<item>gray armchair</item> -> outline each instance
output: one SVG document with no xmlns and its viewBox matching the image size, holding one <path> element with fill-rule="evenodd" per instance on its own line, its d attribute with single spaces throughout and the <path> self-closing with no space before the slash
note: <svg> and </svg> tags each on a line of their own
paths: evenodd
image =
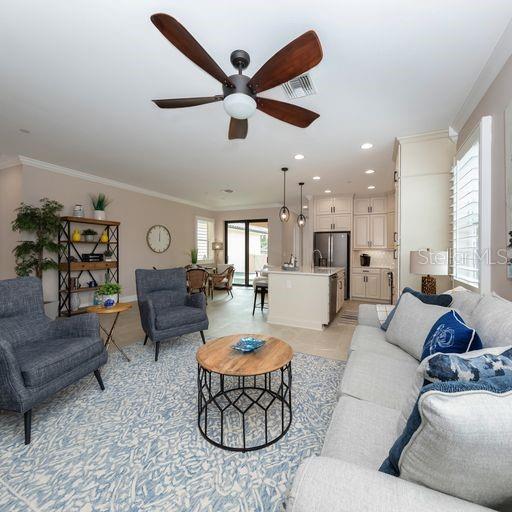
<svg viewBox="0 0 512 512">
<path fill-rule="evenodd" d="M 25 426 L 25 444 L 30 444 L 32 407 L 93 371 L 102 391 L 104 387 L 99 370 L 107 361 L 107 354 L 99 333 L 99 323 L 97 315 L 87 314 L 52 321 L 44 314 L 42 286 L 40 278 L 27 277 L 0 281 L 0 409 L 23 413 Z"/>
<path fill-rule="evenodd" d="M 205 343 L 204 330 L 208 328 L 209 323 L 206 313 L 206 298 L 204 294 L 194 294 L 190 295 L 187 293 L 186 272 L 184 268 L 175 268 L 162 270 L 151 270 L 139 269 L 135 270 L 137 294 L 142 326 L 146 336 L 144 341 L 145 345 L 149 337 L 155 344 L 155 361 L 158 360 L 160 342 L 181 335 L 199 331 L 203 342 Z"/>
</svg>

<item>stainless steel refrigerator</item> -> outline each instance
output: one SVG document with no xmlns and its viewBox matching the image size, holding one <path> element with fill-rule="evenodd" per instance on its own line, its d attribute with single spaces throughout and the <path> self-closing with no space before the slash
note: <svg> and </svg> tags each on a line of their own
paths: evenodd
<svg viewBox="0 0 512 512">
<path fill-rule="evenodd" d="M 318 232 L 314 234 L 314 251 L 313 260 L 315 266 L 320 266 L 345 267 L 345 281 L 344 285 L 345 299 L 349 298 L 349 290 L 350 260 L 349 256 L 350 240 L 350 232 Z"/>
</svg>

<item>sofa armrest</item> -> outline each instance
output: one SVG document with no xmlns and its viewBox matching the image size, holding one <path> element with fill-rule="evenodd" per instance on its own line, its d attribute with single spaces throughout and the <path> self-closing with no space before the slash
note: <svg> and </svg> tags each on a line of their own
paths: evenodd
<svg viewBox="0 0 512 512">
<path fill-rule="evenodd" d="M 372 327 L 381 328 L 381 324 L 378 317 L 377 309 L 375 304 L 360 304 L 358 311 L 358 324 Z"/>
<path fill-rule="evenodd" d="M 50 323 L 50 328 L 48 332 L 49 337 L 57 338 L 78 337 L 100 337 L 99 318 L 97 314 L 93 313 L 88 313 L 66 318 L 58 318 Z"/>
<path fill-rule="evenodd" d="M 196 293 L 188 295 L 187 294 L 186 301 L 186 305 L 192 307 L 198 308 L 204 310 L 206 309 L 206 297 L 204 293 Z"/>
<path fill-rule="evenodd" d="M 14 410 L 20 412 L 24 412 L 23 407 L 23 402 L 25 395 L 25 386 L 23 378 L 21 374 L 21 370 L 10 343 L 4 339 L 0 338 L 0 409 Z"/>
<path fill-rule="evenodd" d="M 151 338 L 156 329 L 155 323 L 156 315 L 155 307 L 151 299 L 147 299 L 140 303 L 141 321 L 143 329 L 147 335 Z"/>
<path fill-rule="evenodd" d="M 387 474 L 365 468 L 337 459 L 322 457 L 311 457 L 302 463 L 295 477 L 288 502 L 287 511 L 292 512 L 409 512 L 428 512 L 444 510 L 452 512 L 475 512 L 491 510 Z"/>
</svg>

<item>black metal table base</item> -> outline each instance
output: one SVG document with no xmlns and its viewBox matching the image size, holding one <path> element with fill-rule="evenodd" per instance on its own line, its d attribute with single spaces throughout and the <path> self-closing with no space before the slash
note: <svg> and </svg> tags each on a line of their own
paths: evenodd
<svg viewBox="0 0 512 512">
<path fill-rule="evenodd" d="M 226 450 L 246 452 L 264 448 L 276 442 L 286 434 L 292 422 L 291 391 L 292 374 L 291 362 L 278 370 L 257 376 L 243 377 L 232 377 L 208 371 L 198 365 L 198 427 L 204 438 L 212 444 Z"/>
</svg>

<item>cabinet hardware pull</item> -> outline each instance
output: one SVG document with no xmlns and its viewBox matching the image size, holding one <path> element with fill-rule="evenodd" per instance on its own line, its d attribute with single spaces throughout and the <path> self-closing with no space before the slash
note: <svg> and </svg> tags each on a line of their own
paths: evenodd
<svg viewBox="0 0 512 512">
<path fill-rule="evenodd" d="M 394 242 L 397 243 L 398 241 L 398 234 L 395 230 L 394 235 Z"/>
<path fill-rule="evenodd" d="M 394 173 L 394 179 L 393 177 L 395 184 L 398 180 L 398 171 L 395 170 Z"/>
</svg>

